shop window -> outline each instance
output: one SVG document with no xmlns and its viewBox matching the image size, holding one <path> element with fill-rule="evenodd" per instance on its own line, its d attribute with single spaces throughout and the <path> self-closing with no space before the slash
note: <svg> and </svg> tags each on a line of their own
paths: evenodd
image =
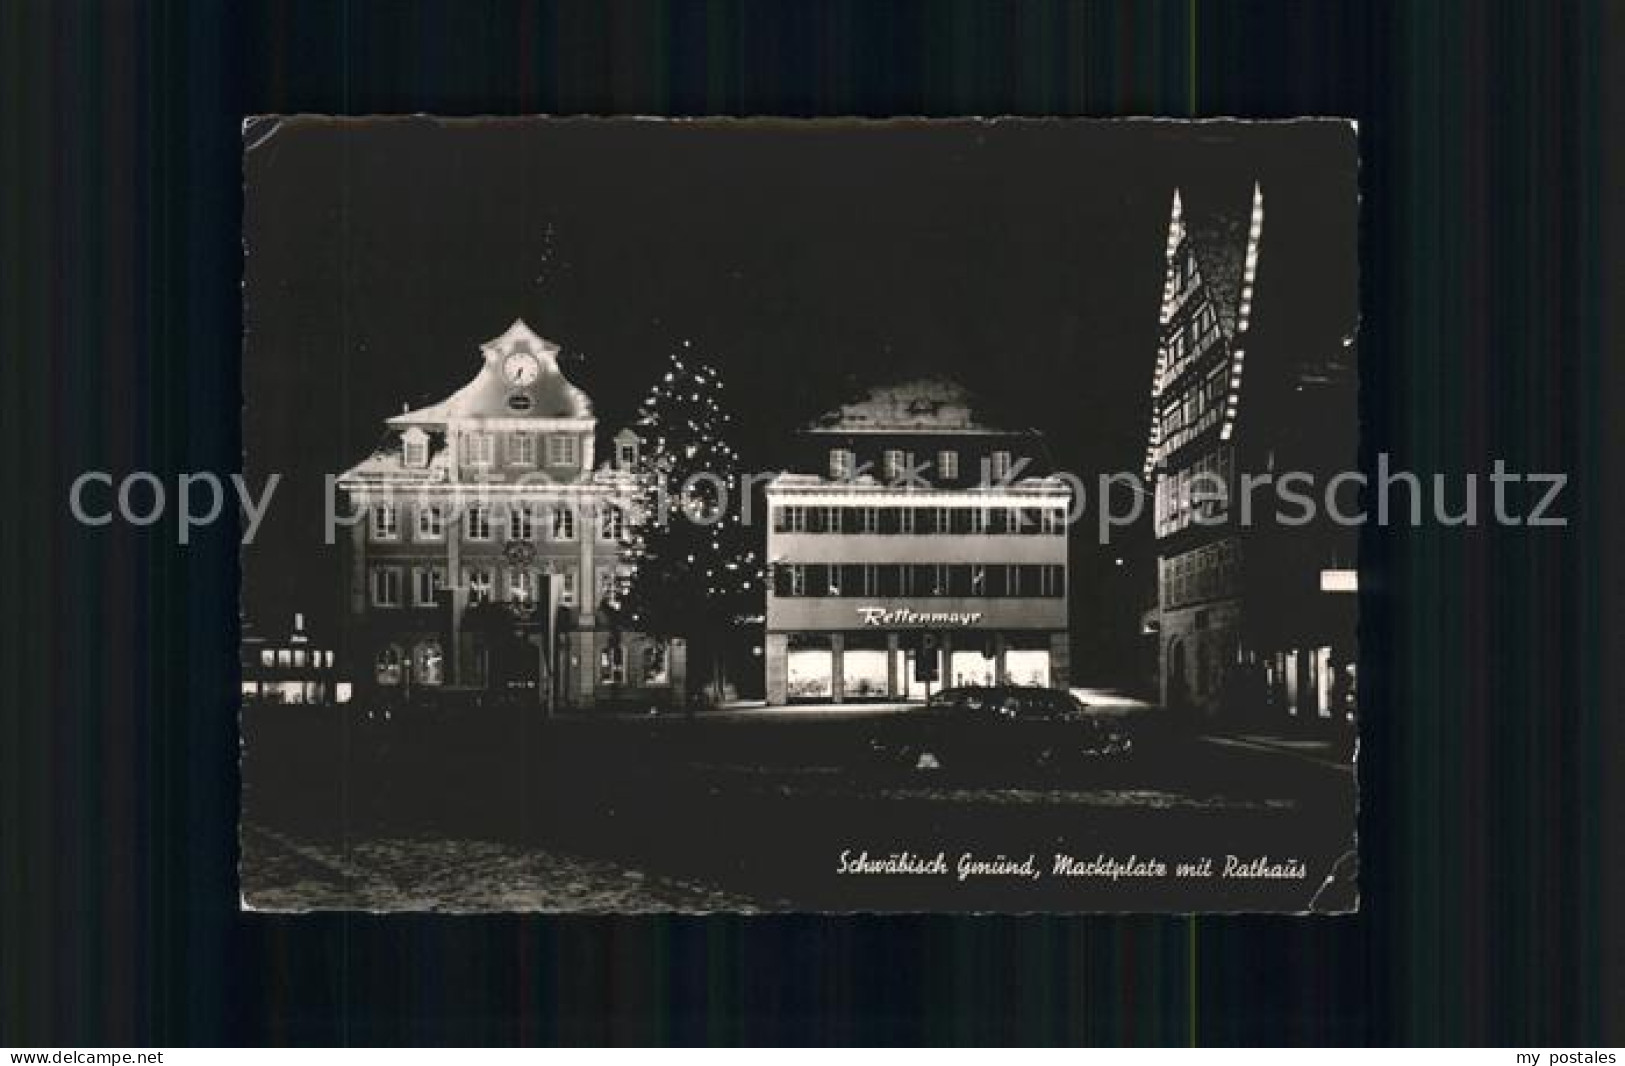
<svg viewBox="0 0 1625 1066">
<path fill-rule="evenodd" d="M 442 684 L 444 679 L 443 664 L 443 656 L 440 644 L 436 641 L 425 641 L 417 645 L 414 651 L 413 680 L 419 684 L 437 686 Z"/>
<path fill-rule="evenodd" d="M 669 654 L 666 645 L 659 643 L 651 643 L 643 650 L 643 685 L 663 685 L 670 683 Z"/>
<path fill-rule="evenodd" d="M 803 648 L 789 651 L 787 655 L 787 673 L 788 695 L 793 698 L 827 698 L 833 694 L 833 653 L 827 648 Z"/>
<path fill-rule="evenodd" d="M 398 647 L 391 645 L 383 648 L 379 651 L 375 661 L 375 679 L 377 684 L 383 686 L 395 686 L 400 684 L 402 671 L 401 651 Z"/>
<path fill-rule="evenodd" d="M 612 644 L 601 651 L 599 658 L 599 681 L 600 685 L 617 686 L 625 684 L 625 649 L 621 644 Z"/>
</svg>

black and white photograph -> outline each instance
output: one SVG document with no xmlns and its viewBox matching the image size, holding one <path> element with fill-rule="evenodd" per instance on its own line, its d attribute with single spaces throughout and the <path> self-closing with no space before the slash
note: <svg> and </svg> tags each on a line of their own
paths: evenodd
<svg viewBox="0 0 1625 1066">
<path fill-rule="evenodd" d="M 262 116 L 244 121 L 240 906 L 252 911 L 695 913 L 1349 913 L 1359 910 L 1357 813 L 1360 699 L 1358 491 L 1338 475 L 1359 468 L 1358 130 L 1347 120 L 345 118 Z"/>
</svg>

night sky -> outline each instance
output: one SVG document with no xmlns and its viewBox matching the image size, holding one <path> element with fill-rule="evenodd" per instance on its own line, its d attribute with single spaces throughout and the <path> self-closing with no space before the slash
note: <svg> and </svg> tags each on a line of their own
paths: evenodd
<svg viewBox="0 0 1625 1066">
<path fill-rule="evenodd" d="M 735 441 L 748 468 L 773 468 L 787 433 L 867 382 L 931 372 L 956 377 L 982 395 L 1001 419 L 1042 429 L 1059 466 L 1082 473 L 1139 469 L 1144 449 L 1169 205 L 1177 183 L 1190 211 L 1246 210 L 1253 180 L 1263 183 L 1267 210 L 1254 315 L 1288 317 L 1306 346 L 1332 345 L 1356 327 L 1356 139 L 1344 123 L 1003 122 L 889 123 L 376 120 L 368 122 L 307 119 L 254 127 L 245 136 L 245 467 L 253 484 L 275 469 L 285 476 L 257 542 L 243 553 L 248 617 L 275 626 L 295 609 L 329 620 L 338 598 L 333 552 L 322 547 L 322 474 L 343 471 L 380 441 L 385 416 L 444 397 L 477 372 L 479 346 L 519 317 L 564 348 L 564 371 L 593 398 L 602 428 L 621 425 L 681 342 L 722 371 L 739 429 Z M 1112 552 L 1096 552 L 1092 536 L 1076 539 L 1074 589 Z"/>
</svg>

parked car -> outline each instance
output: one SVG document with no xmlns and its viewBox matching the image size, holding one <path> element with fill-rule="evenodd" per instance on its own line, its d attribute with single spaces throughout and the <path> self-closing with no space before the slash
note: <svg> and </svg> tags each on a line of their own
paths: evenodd
<svg viewBox="0 0 1625 1066">
<path fill-rule="evenodd" d="M 1016 686 L 949 688 L 931 697 L 923 708 L 902 712 L 882 722 L 869 740 L 868 765 L 875 769 L 971 777 L 986 772 L 1067 772 L 1131 754 L 1133 740 L 1113 724 L 1090 714 L 1086 706 L 1066 690 Z"/>
</svg>

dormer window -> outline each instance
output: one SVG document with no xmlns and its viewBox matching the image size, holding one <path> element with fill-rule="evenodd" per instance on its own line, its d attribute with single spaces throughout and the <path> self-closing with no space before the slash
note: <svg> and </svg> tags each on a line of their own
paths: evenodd
<svg viewBox="0 0 1625 1066">
<path fill-rule="evenodd" d="M 1011 452 L 1003 450 L 997 450 L 991 453 L 990 466 L 990 477 L 995 482 L 1002 482 L 1010 476 L 1011 470 Z"/>
<path fill-rule="evenodd" d="M 854 454 L 850 449 L 839 448 L 830 450 L 829 457 L 829 474 L 832 481 L 850 481 L 854 475 L 855 458 Z"/>
<path fill-rule="evenodd" d="M 638 438 L 629 432 L 616 436 L 616 465 L 619 469 L 628 470 L 636 466 L 638 459 Z"/>
<path fill-rule="evenodd" d="M 902 450 L 888 449 L 883 452 L 883 467 L 884 477 L 887 482 L 896 482 L 902 478 L 905 464 L 905 454 Z"/>
<path fill-rule="evenodd" d="M 402 434 L 403 450 L 403 465 L 409 468 L 421 468 L 426 466 L 428 458 L 428 435 L 421 429 L 414 427 Z"/>
</svg>

